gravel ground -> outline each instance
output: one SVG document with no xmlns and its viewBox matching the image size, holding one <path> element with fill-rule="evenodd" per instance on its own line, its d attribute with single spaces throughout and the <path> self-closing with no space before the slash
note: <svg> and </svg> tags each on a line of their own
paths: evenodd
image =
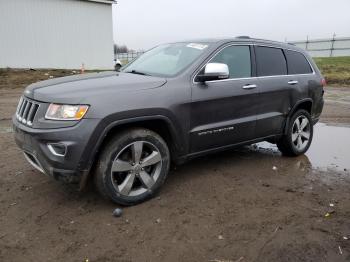
<svg viewBox="0 0 350 262">
<path fill-rule="evenodd" d="M 350 261 L 350 236 L 350 152 L 350 88 L 326 88 L 326 103 L 320 124 L 316 126 L 313 144 L 307 154 L 296 158 L 282 157 L 275 147 L 267 143 L 263 143 L 197 159 L 173 169 L 159 196 L 141 205 L 125 208 L 122 218 L 114 218 L 111 213 L 117 206 L 104 200 L 92 190 L 79 194 L 75 187 L 63 185 L 35 171 L 26 161 L 14 143 L 10 120 L 24 86 L 39 79 L 48 78 L 51 72 L 28 72 L 19 78 L 10 74 L 0 74 L 0 162 L 0 261 L 102 261 L 233 261 Z"/>
</svg>

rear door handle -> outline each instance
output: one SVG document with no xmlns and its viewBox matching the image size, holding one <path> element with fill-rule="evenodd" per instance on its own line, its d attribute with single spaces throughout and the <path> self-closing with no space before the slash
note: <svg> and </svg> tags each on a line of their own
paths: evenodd
<svg viewBox="0 0 350 262">
<path fill-rule="evenodd" d="M 249 84 L 245 85 L 241 88 L 246 89 L 253 89 L 257 87 L 257 85 L 253 84 Z"/>
<path fill-rule="evenodd" d="M 298 81 L 296 80 L 290 80 L 292 81 L 288 81 L 289 86 L 290 85 L 293 85 L 298 84 Z"/>
</svg>

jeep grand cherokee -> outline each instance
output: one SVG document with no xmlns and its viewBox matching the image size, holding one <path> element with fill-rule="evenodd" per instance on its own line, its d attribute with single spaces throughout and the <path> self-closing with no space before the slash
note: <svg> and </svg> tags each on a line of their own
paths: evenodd
<svg viewBox="0 0 350 262">
<path fill-rule="evenodd" d="M 26 88 L 13 118 L 16 142 L 23 151 L 26 159 L 38 170 L 58 180 L 69 182 L 79 182 L 82 189 L 89 179 L 93 179 L 98 190 L 103 196 L 119 204 L 128 205 L 139 203 L 155 195 L 167 178 L 170 162 L 181 163 L 196 156 L 266 140 L 276 144 L 284 155 L 296 156 L 308 151 L 313 135 L 313 125 L 317 122 L 323 107 L 323 87 L 325 82 L 314 62 L 307 53 L 293 45 L 244 37 L 228 39 L 199 40 L 158 45 L 122 68 L 120 72 L 105 72 L 59 78 L 32 84 Z"/>
</svg>

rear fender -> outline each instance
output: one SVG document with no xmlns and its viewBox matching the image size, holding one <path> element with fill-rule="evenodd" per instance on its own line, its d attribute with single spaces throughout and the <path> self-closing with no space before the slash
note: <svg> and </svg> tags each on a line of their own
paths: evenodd
<svg viewBox="0 0 350 262">
<path fill-rule="evenodd" d="M 287 134 L 287 130 L 288 130 L 290 124 L 290 120 L 295 112 L 300 108 L 303 108 L 302 105 L 303 104 L 306 102 L 311 102 L 311 106 L 309 114 L 310 112 L 310 115 L 312 110 L 313 100 L 310 98 L 306 98 L 297 102 L 289 112 L 286 119 L 285 123 L 284 130 L 283 134 Z"/>
</svg>

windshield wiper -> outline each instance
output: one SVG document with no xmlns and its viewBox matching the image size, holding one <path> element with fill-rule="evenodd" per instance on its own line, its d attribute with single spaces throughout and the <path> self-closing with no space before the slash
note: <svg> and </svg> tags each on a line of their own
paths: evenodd
<svg viewBox="0 0 350 262">
<path fill-rule="evenodd" d="M 146 74 L 146 73 L 134 70 L 130 70 L 132 71 L 126 71 L 126 73 L 130 73 L 142 75 L 149 76 L 149 74 Z"/>
</svg>

